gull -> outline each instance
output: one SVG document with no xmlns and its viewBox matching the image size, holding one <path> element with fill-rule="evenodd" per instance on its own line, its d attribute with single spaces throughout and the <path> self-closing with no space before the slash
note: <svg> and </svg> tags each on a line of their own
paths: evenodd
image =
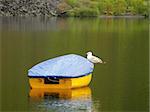
<svg viewBox="0 0 150 112">
<path fill-rule="evenodd" d="M 99 58 L 95 56 L 92 55 L 92 52 L 87 52 L 87 58 L 90 62 L 95 63 L 103 63 L 103 61 Z"/>
</svg>

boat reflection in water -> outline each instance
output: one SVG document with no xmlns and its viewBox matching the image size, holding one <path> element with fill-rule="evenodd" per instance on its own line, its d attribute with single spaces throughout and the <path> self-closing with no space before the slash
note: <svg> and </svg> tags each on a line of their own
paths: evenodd
<svg viewBox="0 0 150 112">
<path fill-rule="evenodd" d="M 91 89 L 88 87 L 83 87 L 85 88 L 69 89 L 35 89 L 31 89 L 29 95 L 30 96 L 29 103 L 30 109 L 32 109 L 34 111 L 49 111 L 47 110 L 54 112 L 74 112 L 78 111 L 91 112 L 92 110 L 92 102 Z"/>
</svg>

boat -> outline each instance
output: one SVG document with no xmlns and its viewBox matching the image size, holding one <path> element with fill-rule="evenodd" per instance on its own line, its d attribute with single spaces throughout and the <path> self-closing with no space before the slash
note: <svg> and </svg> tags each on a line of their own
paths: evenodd
<svg viewBox="0 0 150 112">
<path fill-rule="evenodd" d="M 84 57 L 79 55 L 73 54 L 69 54 L 67 55 L 61 56 L 44 61 L 34 66 L 30 69 L 28 71 L 29 83 L 31 88 L 57 89 L 66 89 L 77 88 L 81 87 L 88 86 L 91 81 L 92 77 L 92 73 L 94 68 L 94 64 Z"/>
</svg>

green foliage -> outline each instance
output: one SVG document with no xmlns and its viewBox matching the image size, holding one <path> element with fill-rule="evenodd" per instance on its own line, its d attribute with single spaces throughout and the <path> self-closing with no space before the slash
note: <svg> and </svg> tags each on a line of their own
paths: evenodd
<svg viewBox="0 0 150 112">
<path fill-rule="evenodd" d="M 127 11 L 133 13 L 131 14 L 136 14 L 148 16 L 148 1 L 144 0 L 127 0 L 128 8 L 127 6 Z"/>
<path fill-rule="evenodd" d="M 66 0 L 67 4 L 73 7 L 75 7 L 77 5 L 78 1 L 79 0 Z"/>
<path fill-rule="evenodd" d="M 125 14 L 127 5 L 125 0 L 116 0 L 113 5 L 115 6 L 113 6 L 114 8 L 114 15 L 124 15 Z"/>
<path fill-rule="evenodd" d="M 121 15 L 143 15 L 148 16 L 148 0 L 66 0 L 66 3 L 72 7 L 71 9 L 67 11 L 67 15 L 70 16 L 97 16 L 101 14 L 102 15 L 116 15 L 114 16 Z"/>
<path fill-rule="evenodd" d="M 90 17 L 94 16 L 98 16 L 99 15 L 98 2 L 93 1 L 89 0 L 77 0 L 79 1 L 74 0 L 75 1 L 77 2 L 73 2 L 74 1 L 72 0 L 68 0 L 71 1 L 71 3 L 72 9 L 68 11 L 67 12 L 67 16 L 73 16 L 77 17 L 88 16 L 92 16 Z"/>
<path fill-rule="evenodd" d="M 101 0 L 99 3 L 99 8 L 101 13 L 104 14 L 109 15 L 113 15 L 114 11 L 113 5 L 114 1 L 115 0 Z"/>
<path fill-rule="evenodd" d="M 80 8 L 75 8 L 67 12 L 68 17 L 69 16 L 80 17 L 91 17 L 98 16 L 99 12 L 99 10 L 97 9 L 91 8 L 84 7 Z"/>
</svg>

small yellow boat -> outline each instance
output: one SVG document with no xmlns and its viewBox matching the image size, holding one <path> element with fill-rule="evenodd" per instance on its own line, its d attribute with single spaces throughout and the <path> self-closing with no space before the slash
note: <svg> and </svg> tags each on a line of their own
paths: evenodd
<svg viewBox="0 0 150 112">
<path fill-rule="evenodd" d="M 31 68 L 28 72 L 30 87 L 33 88 L 58 89 L 68 89 L 82 87 L 89 85 L 90 82 L 92 77 L 92 72 L 94 68 L 94 67 L 93 63 L 92 63 L 85 58 L 81 56 L 73 54 L 69 54 L 69 55 L 62 56 L 45 61 L 36 65 Z"/>
</svg>

